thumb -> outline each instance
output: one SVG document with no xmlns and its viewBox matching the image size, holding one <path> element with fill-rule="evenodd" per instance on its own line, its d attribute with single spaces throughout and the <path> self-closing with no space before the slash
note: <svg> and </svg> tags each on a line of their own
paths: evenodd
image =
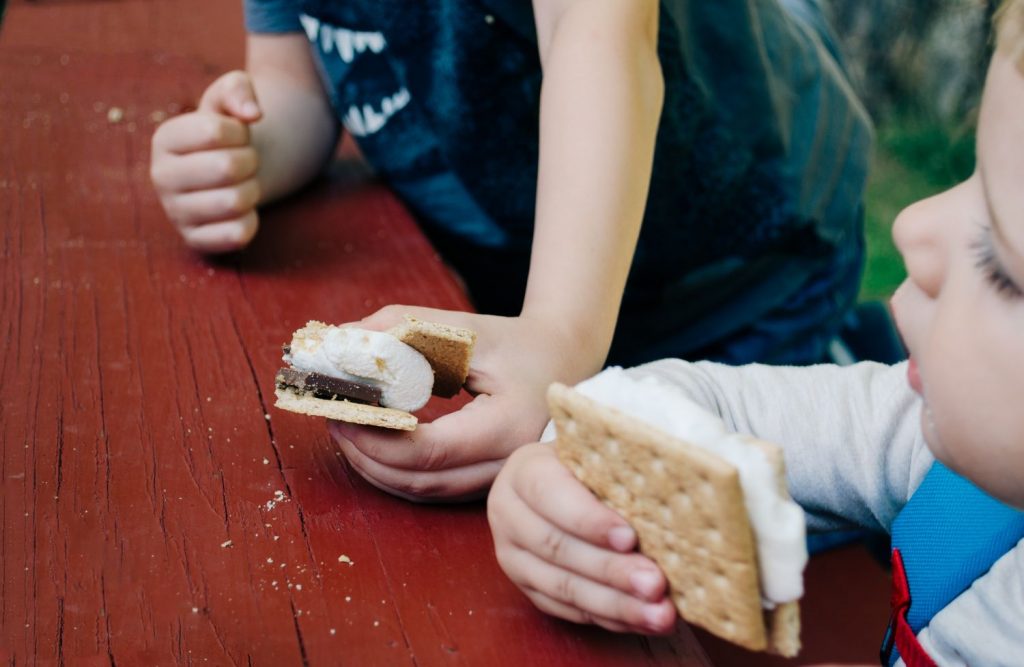
<svg viewBox="0 0 1024 667">
<path fill-rule="evenodd" d="M 363 329 L 378 331 L 385 331 L 403 323 L 407 315 L 430 321 L 438 321 L 431 318 L 431 313 L 439 312 L 428 308 L 400 305 L 388 305 L 352 324 Z"/>
<path fill-rule="evenodd" d="M 261 119 L 262 113 L 250 75 L 246 72 L 241 70 L 235 70 L 222 75 L 207 88 L 202 97 L 199 104 L 199 110 L 230 116 L 246 123 L 252 123 Z"/>
<path fill-rule="evenodd" d="M 403 323 L 408 316 L 429 322 L 473 329 L 479 326 L 474 327 L 474 323 L 479 321 L 480 315 L 461 311 L 452 311 L 418 306 L 396 305 L 388 305 L 350 325 L 364 329 L 379 331 L 385 331 Z"/>
</svg>

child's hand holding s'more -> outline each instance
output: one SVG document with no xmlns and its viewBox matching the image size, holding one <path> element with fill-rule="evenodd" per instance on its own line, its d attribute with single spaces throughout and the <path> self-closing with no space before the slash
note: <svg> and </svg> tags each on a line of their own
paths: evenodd
<svg viewBox="0 0 1024 667">
<path fill-rule="evenodd" d="M 488 501 L 488 512 L 498 559 L 503 569 L 541 611 L 578 623 L 594 623 L 613 631 L 665 635 L 675 627 L 676 612 L 668 596 L 665 576 L 651 559 L 635 551 L 637 535 L 624 518 L 597 499 L 558 459 L 554 448 L 545 442 L 521 447 L 509 459 L 496 480 Z"/>
</svg>

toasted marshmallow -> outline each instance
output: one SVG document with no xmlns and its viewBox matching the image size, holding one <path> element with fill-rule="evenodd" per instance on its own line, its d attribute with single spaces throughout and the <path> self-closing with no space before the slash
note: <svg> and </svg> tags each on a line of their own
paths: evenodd
<svg viewBox="0 0 1024 667">
<path fill-rule="evenodd" d="M 712 452 L 737 468 L 747 510 L 755 537 L 762 591 L 762 604 L 768 608 L 800 598 L 803 592 L 803 571 L 808 559 L 803 510 L 792 500 L 780 493 L 775 472 L 762 451 L 744 441 L 744 436 L 729 432 L 720 418 L 701 407 L 676 388 L 653 377 L 635 379 L 617 367 L 611 367 L 576 386 L 577 391 L 591 399 L 645 422 L 679 439 Z"/>
<path fill-rule="evenodd" d="M 434 379 L 433 372 L 427 359 L 413 348 L 387 333 L 348 327 L 329 326 L 312 320 L 303 328 L 296 331 L 284 360 L 298 370 L 315 372 L 380 388 L 382 393 L 381 404 L 385 407 L 411 412 L 422 408 L 430 398 Z"/>
</svg>

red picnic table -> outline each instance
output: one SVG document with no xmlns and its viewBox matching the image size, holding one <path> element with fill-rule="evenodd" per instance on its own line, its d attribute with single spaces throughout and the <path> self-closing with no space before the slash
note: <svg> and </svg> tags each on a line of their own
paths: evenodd
<svg viewBox="0 0 1024 667">
<path fill-rule="evenodd" d="M 483 504 L 421 506 L 390 497 L 366 484 L 347 466 L 321 421 L 273 409 L 273 378 L 290 332 L 310 319 L 350 322 L 393 302 L 467 310 L 467 298 L 403 208 L 354 161 L 340 159 L 312 189 L 263 213 L 261 231 L 250 250 L 223 259 L 205 259 L 186 249 L 158 206 L 148 180 L 149 140 L 157 123 L 189 106 L 216 75 L 241 64 L 243 37 L 239 4 L 201 0 L 14 0 L 0 29 L 0 209 L 2 268 L 0 323 L 6 344 L 0 366 L 0 515 L 0 660 L 7 664 L 112 665 L 708 665 L 708 657 L 686 624 L 666 640 L 616 635 L 543 616 L 506 580 L 495 562 Z M 426 420 L 460 404 L 432 403 Z"/>
<path fill-rule="evenodd" d="M 14 2 L 0 31 L 0 214 L 3 218 L 3 334 L 7 344 L 0 368 L 3 438 L 2 660 L 18 664 L 501 665 L 707 665 L 704 654 L 687 628 L 668 641 L 615 635 L 545 618 L 506 580 L 495 562 L 483 505 L 422 506 L 389 497 L 364 483 L 343 460 L 321 421 L 274 409 L 273 378 L 291 331 L 311 318 L 338 323 L 357 319 L 388 303 L 409 303 L 451 309 L 470 307 L 462 291 L 405 211 L 358 167 L 342 161 L 310 191 L 265 213 L 257 243 L 240 255 L 211 261 L 187 251 L 160 210 L 148 181 L 149 140 L 157 123 L 191 103 L 215 75 L 237 65 L 242 48 L 241 15 L 235 2 L 153 0 L 149 2 Z M 425 418 L 452 408 L 439 401 Z"/>
</svg>

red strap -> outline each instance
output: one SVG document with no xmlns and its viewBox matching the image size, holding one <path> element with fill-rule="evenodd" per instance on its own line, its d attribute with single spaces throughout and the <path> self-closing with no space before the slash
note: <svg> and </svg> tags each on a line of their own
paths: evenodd
<svg viewBox="0 0 1024 667">
<path fill-rule="evenodd" d="M 890 631 L 896 648 L 907 667 L 937 667 L 936 663 L 930 658 L 918 640 L 907 620 L 907 614 L 910 604 L 910 593 L 903 561 L 899 549 L 893 549 L 892 562 L 893 585 L 891 597 L 891 624 Z"/>
</svg>

